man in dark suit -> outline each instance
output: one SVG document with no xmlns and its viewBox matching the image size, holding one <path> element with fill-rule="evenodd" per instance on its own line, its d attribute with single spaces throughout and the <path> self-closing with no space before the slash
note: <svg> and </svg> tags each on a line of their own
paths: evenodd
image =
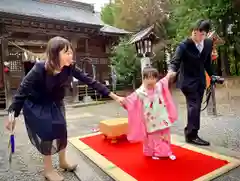
<svg viewBox="0 0 240 181">
<path fill-rule="evenodd" d="M 211 59 L 212 47 L 213 45 L 212 40 L 206 38 L 207 34 L 210 29 L 210 22 L 207 20 L 200 20 L 193 26 L 191 30 L 192 36 L 182 41 L 176 49 L 175 53 L 169 64 L 169 71 L 166 77 L 169 79 L 171 79 L 177 75 L 178 75 L 177 79 L 179 87 L 183 93 L 186 99 L 187 104 L 188 120 L 187 125 L 184 130 L 186 142 L 194 144 L 206 146 L 210 145 L 210 143 L 198 137 L 198 132 L 200 128 L 200 119 L 201 105 L 206 85 L 205 69 L 209 75 L 209 76 L 213 75 L 211 64 Z"/>
</svg>

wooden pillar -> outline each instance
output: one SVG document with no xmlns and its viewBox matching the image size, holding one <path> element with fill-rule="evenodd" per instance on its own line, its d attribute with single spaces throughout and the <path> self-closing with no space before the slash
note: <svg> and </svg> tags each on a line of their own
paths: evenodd
<svg viewBox="0 0 240 181">
<path fill-rule="evenodd" d="M 4 66 L 3 67 L 2 56 L 1 58 L 2 55 L 1 48 L 0 48 L 0 89 L 4 89 L 4 74 L 3 70 Z M 1 47 L 1 39 L 0 40 L 0 47 Z"/>
<path fill-rule="evenodd" d="M 10 79 L 11 69 L 9 73 L 3 73 L 4 75 L 4 86 L 5 92 L 6 108 L 8 108 L 9 107 L 12 101 L 12 95 L 10 83 Z M 2 56 L 1 61 L 4 66 L 4 62 L 8 62 L 8 53 L 9 55 L 8 48 L 8 40 L 4 38 L 2 38 L 1 41 L 1 50 Z"/>
<path fill-rule="evenodd" d="M 77 85 L 78 87 L 78 80 L 77 80 L 73 77 L 72 81 L 71 79 L 72 85 L 72 102 L 75 103 L 79 102 L 79 93 Z M 77 44 L 77 40 L 75 39 L 74 38 L 71 42 L 75 53 L 74 57 L 73 57 L 75 61 L 79 61 L 75 59 L 77 58 L 76 56 Z"/>
<path fill-rule="evenodd" d="M 88 95 L 88 85 L 86 85 L 85 94 L 84 98 L 83 96 L 83 101 L 84 103 L 88 103 L 93 101 L 91 97 L 91 96 Z M 85 53 L 88 58 L 84 60 L 85 61 L 89 61 L 89 57 L 88 57 L 89 55 L 89 40 L 87 37 L 85 40 Z M 85 66 L 85 71 L 87 72 L 88 70 L 88 66 Z M 90 63 L 88 62 L 84 62 L 85 65 L 87 65 Z"/>
<path fill-rule="evenodd" d="M 85 53 L 89 53 L 89 41 L 87 37 L 85 40 Z"/>
</svg>

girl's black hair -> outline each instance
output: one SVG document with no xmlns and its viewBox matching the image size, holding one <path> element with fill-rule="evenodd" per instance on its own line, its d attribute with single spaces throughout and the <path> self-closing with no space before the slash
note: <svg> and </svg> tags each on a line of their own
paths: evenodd
<svg viewBox="0 0 240 181">
<path fill-rule="evenodd" d="M 145 67 L 143 70 L 143 79 L 154 78 L 158 79 L 159 78 L 159 74 L 158 70 L 152 67 Z"/>
</svg>

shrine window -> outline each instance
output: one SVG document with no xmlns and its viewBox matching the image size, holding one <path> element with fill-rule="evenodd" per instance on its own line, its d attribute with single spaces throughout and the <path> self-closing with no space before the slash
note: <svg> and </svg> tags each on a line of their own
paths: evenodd
<svg viewBox="0 0 240 181">
<path fill-rule="evenodd" d="M 79 39 L 77 43 L 77 51 L 82 52 L 86 52 L 85 39 Z"/>
<path fill-rule="evenodd" d="M 22 53 L 20 52 L 11 52 L 10 54 L 9 52 L 9 56 L 10 70 L 13 72 L 22 72 Z"/>
</svg>

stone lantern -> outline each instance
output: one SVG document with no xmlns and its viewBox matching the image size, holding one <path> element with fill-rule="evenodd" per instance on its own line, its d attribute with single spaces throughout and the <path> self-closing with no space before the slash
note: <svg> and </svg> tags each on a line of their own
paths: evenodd
<svg viewBox="0 0 240 181">
<path fill-rule="evenodd" d="M 151 63 L 150 58 L 154 56 L 153 47 L 153 45 L 157 43 L 159 39 L 155 34 L 154 31 L 154 25 L 151 26 L 143 30 L 132 36 L 132 37 L 129 42 L 131 44 L 135 44 L 136 49 L 138 58 L 139 57 L 141 57 L 141 69 L 143 72 L 144 67 L 151 66 Z"/>
</svg>

